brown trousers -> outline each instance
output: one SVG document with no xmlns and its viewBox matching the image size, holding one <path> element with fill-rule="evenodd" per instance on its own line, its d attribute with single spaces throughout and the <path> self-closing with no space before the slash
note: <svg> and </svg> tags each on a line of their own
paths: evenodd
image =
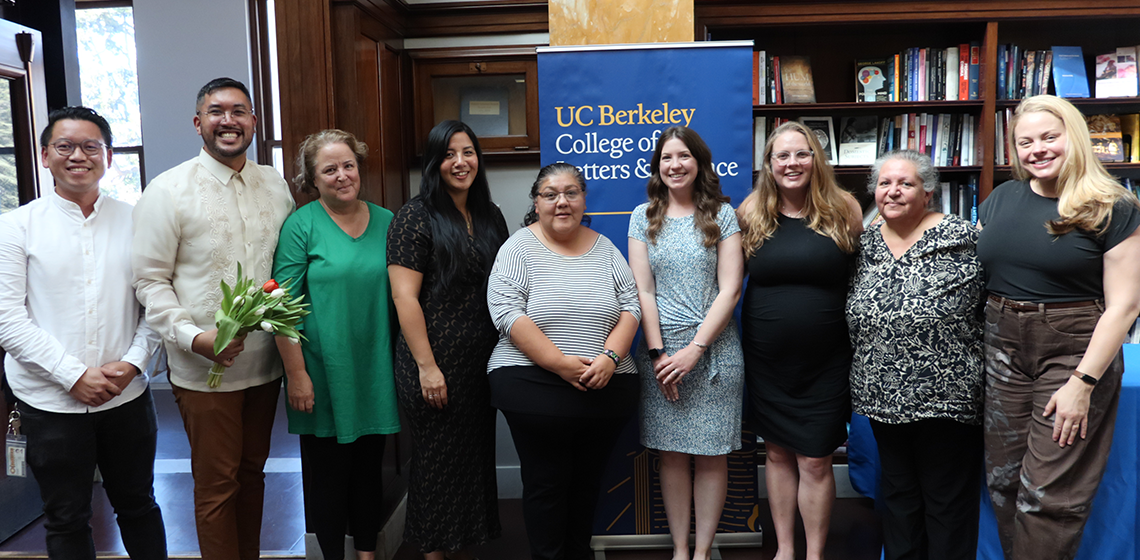
<svg viewBox="0 0 1140 560">
<path fill-rule="evenodd" d="M 202 560 L 257 560 L 260 555 L 260 536 L 264 498 L 264 465 L 269 455 L 272 427 L 281 385 L 281 378 L 266 384 L 232 392 L 201 392 L 172 387 L 189 440 L 193 478 L 196 526 Z"/>
<path fill-rule="evenodd" d="M 986 355 L 986 381 L 984 433 L 987 482 L 995 512 L 1001 544 L 1007 559 L 1020 560 L 1073 559 L 1077 553 L 1082 533 L 1107 462 L 1112 439 L 1123 370 L 1123 355 L 1119 352 L 1091 394 L 1087 437 L 1063 448 L 1052 440 L 1053 420 L 1041 415 L 1051 396 L 1068 381 L 1083 356 L 1103 309 L 1100 304 L 1074 308 L 1022 311 L 1006 308 L 991 300 L 986 305 L 985 351 Z"/>
</svg>

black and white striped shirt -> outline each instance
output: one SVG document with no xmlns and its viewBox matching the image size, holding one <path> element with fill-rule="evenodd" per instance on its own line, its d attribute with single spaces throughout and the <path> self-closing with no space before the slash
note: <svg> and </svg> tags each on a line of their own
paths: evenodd
<svg viewBox="0 0 1140 560">
<path fill-rule="evenodd" d="M 626 261 L 610 240 L 600 234 L 591 250 L 579 256 L 564 256 L 551 251 L 526 227 L 513 234 L 500 248 L 489 279 L 488 304 L 492 319 L 501 336 L 488 363 L 488 371 L 507 366 L 531 366 L 536 365 L 510 341 L 510 331 L 515 321 L 525 315 L 565 354 L 592 358 L 602 352 L 607 339 L 623 311 L 631 313 L 639 322 L 641 315 L 634 278 Z M 614 373 L 635 375 L 636 367 L 628 354 L 621 362 Z M 629 349 L 612 349 L 624 354 Z"/>
</svg>

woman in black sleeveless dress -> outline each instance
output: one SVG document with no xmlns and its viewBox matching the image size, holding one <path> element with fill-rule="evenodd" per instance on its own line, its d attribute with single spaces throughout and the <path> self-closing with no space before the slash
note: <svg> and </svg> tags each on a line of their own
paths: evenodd
<svg viewBox="0 0 1140 560">
<path fill-rule="evenodd" d="M 766 143 L 763 167 L 754 190 L 738 210 L 750 279 L 744 297 L 742 315 L 745 366 L 750 402 L 758 434 L 764 439 L 767 452 L 765 476 L 778 544 L 777 560 L 794 559 L 794 527 L 797 508 L 804 520 L 808 560 L 822 557 L 835 490 L 830 454 L 846 440 L 846 424 L 850 415 L 848 380 L 851 350 L 845 319 L 846 292 L 862 225 L 859 203 L 840 188 L 813 132 L 792 121 L 777 128 Z"/>
</svg>

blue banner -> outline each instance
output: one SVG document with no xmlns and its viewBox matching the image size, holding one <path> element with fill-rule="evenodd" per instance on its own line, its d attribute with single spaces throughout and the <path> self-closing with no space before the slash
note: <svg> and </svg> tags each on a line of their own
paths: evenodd
<svg viewBox="0 0 1140 560">
<path fill-rule="evenodd" d="M 708 42 L 698 43 L 539 48 L 538 52 L 539 114 L 543 165 L 563 161 L 579 167 L 587 182 L 587 212 L 592 218 L 591 228 L 604 234 L 625 252 L 629 212 L 647 199 L 645 187 L 650 173 L 650 163 L 660 132 L 671 126 L 684 125 L 696 130 L 710 147 L 723 191 L 736 207 L 751 190 L 752 148 L 752 42 Z"/>
<path fill-rule="evenodd" d="M 629 213 L 647 199 L 646 186 L 650 173 L 650 161 L 662 130 L 680 124 L 696 130 L 710 147 L 723 192 L 738 206 L 752 189 L 752 43 L 739 42 L 538 48 L 539 103 L 542 165 L 563 161 L 579 167 L 587 182 L 587 214 L 591 216 L 591 228 L 607 236 L 626 254 Z M 607 468 L 595 522 L 595 535 L 668 534 L 658 474 L 660 463 L 658 453 L 639 446 L 637 420 L 628 423 Z M 718 530 L 722 532 L 759 532 L 755 435 L 745 429 L 741 450 L 729 456 L 730 474 L 728 497 Z"/>
</svg>

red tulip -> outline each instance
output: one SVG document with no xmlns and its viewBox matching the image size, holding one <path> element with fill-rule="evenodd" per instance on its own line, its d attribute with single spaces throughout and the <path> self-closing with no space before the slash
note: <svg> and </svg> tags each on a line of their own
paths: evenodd
<svg viewBox="0 0 1140 560">
<path fill-rule="evenodd" d="M 270 293 L 279 288 L 278 284 L 275 280 L 271 279 L 265 283 L 262 288 L 265 293 Z"/>
</svg>

